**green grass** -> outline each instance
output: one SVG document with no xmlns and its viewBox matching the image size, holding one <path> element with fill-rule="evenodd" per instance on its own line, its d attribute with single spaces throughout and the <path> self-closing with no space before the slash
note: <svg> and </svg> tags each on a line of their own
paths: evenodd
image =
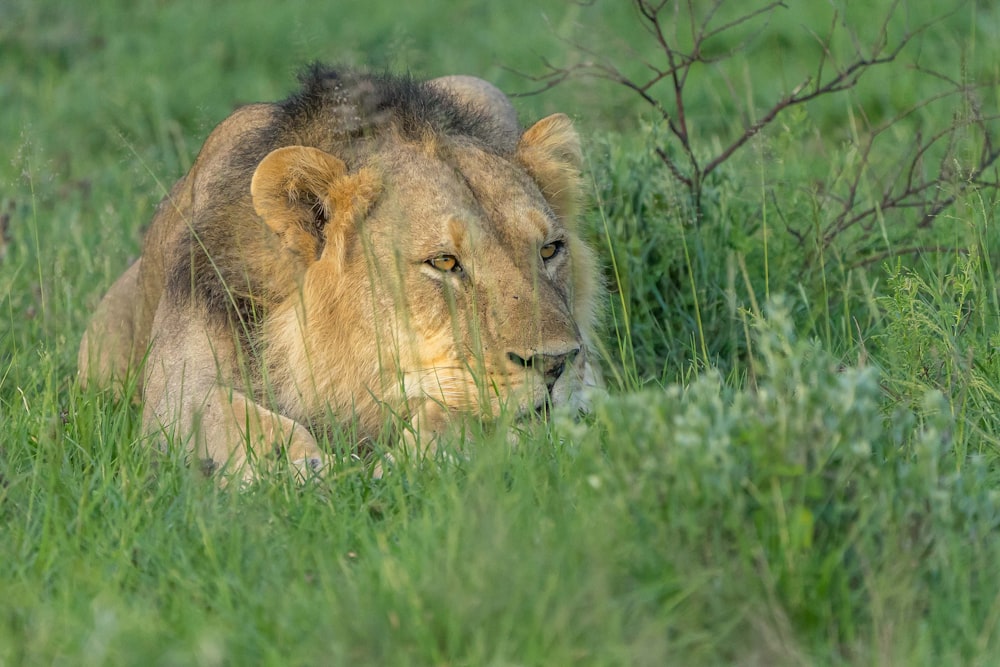
<svg viewBox="0 0 1000 667">
<path fill-rule="evenodd" d="M 0 665 L 86 664 L 821 665 L 996 664 L 1000 649 L 1000 300 L 996 272 L 1000 256 L 996 191 L 971 188 L 932 226 L 921 230 L 912 211 L 892 211 L 822 242 L 836 199 L 815 184 L 857 164 L 853 137 L 871 123 L 941 91 L 942 82 L 907 66 L 916 59 L 957 80 L 989 82 L 978 101 L 995 112 L 1000 11 L 972 2 L 919 39 L 903 60 L 851 92 L 786 114 L 707 182 L 702 219 L 694 225 L 688 200 L 650 149 L 669 140 L 641 103 L 609 84 L 582 79 L 516 102 L 526 120 L 557 110 L 572 111 L 585 135 L 593 201 L 585 220 L 608 277 L 606 350 L 610 393 L 586 419 L 531 425 L 514 451 L 499 434 L 481 433 L 467 459 L 402 463 L 380 481 L 344 454 L 327 481 L 302 487 L 280 474 L 242 492 L 220 490 L 173 454 L 152 453 L 140 431 L 137 406 L 76 385 L 75 358 L 79 337 L 102 292 L 138 252 L 143 228 L 165 189 L 186 170 L 207 132 L 238 103 L 284 97 L 299 66 L 313 58 L 411 70 L 418 75 L 476 73 L 514 91 L 532 87 L 507 68 L 540 72 L 540 58 L 572 62 L 571 41 L 584 42 L 638 70 L 638 57 L 656 57 L 625 2 L 381 3 L 363 9 L 336 3 L 57 2 L 16 0 L 0 5 L 0 215 L 6 216 L 0 270 Z M 796 2 L 731 62 L 692 75 L 690 109 L 700 150 L 711 152 L 806 72 L 835 6 Z M 965 113 L 956 100 L 917 113 L 886 136 L 858 193 L 871 200 L 880 174 L 919 133 Z M 893 31 L 935 15 L 936 2 L 903 3 Z M 837 15 L 868 41 L 874 22 L 852 4 Z M 974 154 L 966 149 L 955 162 L 960 173 Z M 918 244 L 930 251 L 891 257 Z"/>
</svg>

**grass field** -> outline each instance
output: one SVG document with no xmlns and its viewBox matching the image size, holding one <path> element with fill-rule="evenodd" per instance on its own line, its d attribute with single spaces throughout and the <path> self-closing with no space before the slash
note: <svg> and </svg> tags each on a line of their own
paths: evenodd
<svg viewBox="0 0 1000 667">
<path fill-rule="evenodd" d="M 653 149 L 677 150 L 647 105 L 621 86 L 582 77 L 516 102 L 525 121 L 560 109 L 572 113 L 585 137 L 592 195 L 585 221 L 608 278 L 605 366 L 610 392 L 582 422 L 557 417 L 529 427 L 516 451 L 499 435 L 483 433 L 468 460 L 403 464 L 379 481 L 344 454 L 327 481 L 302 487 L 280 474 L 242 492 L 220 490 L 172 454 L 153 454 L 140 433 L 138 408 L 77 386 L 75 352 L 90 311 L 140 248 L 142 230 L 166 188 L 185 172 L 209 130 L 239 103 L 285 97 L 301 64 L 317 59 L 412 71 L 419 76 L 474 73 L 517 93 L 537 86 L 516 73 L 606 55 L 635 77 L 658 52 L 628 2 L 505 2 L 249 3 L 7 0 L 0 8 L 0 438 L 0 665 L 425 665 L 1000 665 L 1000 243 L 998 191 L 971 181 L 982 133 L 1000 104 L 1000 10 L 985 2 L 968 2 L 915 38 L 896 61 L 872 70 L 855 89 L 788 110 L 708 178 L 697 212 Z M 690 75 L 688 111 L 696 153 L 713 155 L 803 78 L 818 71 L 817 35 L 841 25 L 834 56 L 875 40 L 888 0 L 866 3 L 797 3 L 712 45 L 733 56 Z M 936 144 L 916 171 L 922 179 L 944 164 L 949 175 L 932 189 L 955 202 L 927 223 L 914 208 L 881 206 L 884 183 L 920 141 L 954 124 L 953 141 Z M 902 1 L 887 31 L 890 41 L 946 10 L 928 0 Z M 867 130 L 928 99 L 937 99 L 883 130 L 867 159 L 860 158 Z M 846 194 L 875 213 L 858 224 L 837 226 Z M 985 86 L 969 96 L 941 96 L 950 81 Z M 718 15 L 723 24 L 746 10 L 731 2 Z"/>
</svg>

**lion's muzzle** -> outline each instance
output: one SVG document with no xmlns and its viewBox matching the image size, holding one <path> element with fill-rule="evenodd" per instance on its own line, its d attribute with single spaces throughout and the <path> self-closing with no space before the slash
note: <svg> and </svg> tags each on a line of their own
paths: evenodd
<svg viewBox="0 0 1000 667">
<path fill-rule="evenodd" d="M 579 345 L 564 352 L 536 352 L 532 354 L 523 355 L 516 352 L 507 352 L 508 359 L 518 367 L 534 370 L 542 375 L 549 395 L 551 396 L 557 382 L 563 375 L 567 367 L 572 367 L 573 363 L 580 351 Z"/>
</svg>

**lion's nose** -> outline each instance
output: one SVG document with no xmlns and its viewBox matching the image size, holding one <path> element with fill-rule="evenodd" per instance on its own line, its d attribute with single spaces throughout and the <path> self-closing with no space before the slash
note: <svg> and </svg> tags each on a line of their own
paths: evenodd
<svg viewBox="0 0 1000 667">
<path fill-rule="evenodd" d="M 549 391 L 551 392 L 557 380 L 561 377 L 567 366 L 571 366 L 580 350 L 578 347 L 561 353 L 549 353 L 541 352 L 525 356 L 512 352 L 508 352 L 508 359 L 519 366 L 535 369 L 542 373 Z"/>
</svg>

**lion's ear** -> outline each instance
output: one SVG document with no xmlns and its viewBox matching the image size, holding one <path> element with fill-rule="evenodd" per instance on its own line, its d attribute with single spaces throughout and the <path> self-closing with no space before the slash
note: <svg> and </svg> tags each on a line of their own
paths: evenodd
<svg viewBox="0 0 1000 667">
<path fill-rule="evenodd" d="M 571 121 L 565 114 L 558 113 L 540 120 L 523 133 L 518 143 L 517 158 L 534 179 L 557 215 L 564 219 L 573 217 L 581 194 L 580 171 L 582 166 L 582 153 L 579 137 Z"/>
<path fill-rule="evenodd" d="M 301 146 L 288 146 L 271 151 L 258 165 L 251 182 L 251 197 L 256 212 L 279 237 L 283 246 L 309 262 L 327 254 L 341 256 L 346 235 L 357 219 L 365 213 L 378 194 L 378 180 L 370 170 L 364 169 L 349 174 L 343 160 L 316 148 Z"/>
</svg>

